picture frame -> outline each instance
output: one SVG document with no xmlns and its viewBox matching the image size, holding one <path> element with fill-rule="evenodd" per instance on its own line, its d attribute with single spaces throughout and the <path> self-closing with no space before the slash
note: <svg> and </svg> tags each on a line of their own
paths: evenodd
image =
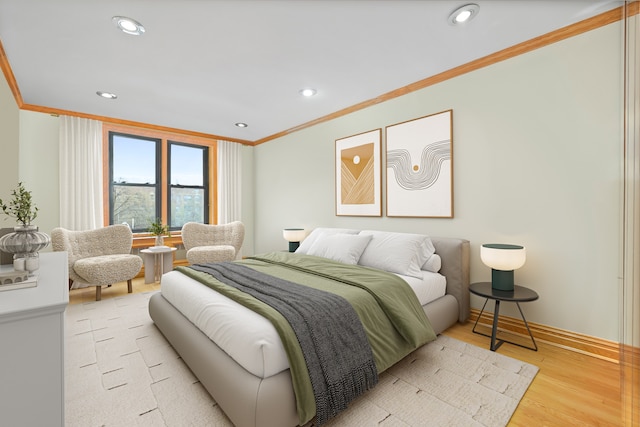
<svg viewBox="0 0 640 427">
<path fill-rule="evenodd" d="M 385 127 L 386 145 L 386 213 L 388 217 L 418 217 L 453 218 L 453 109 L 441 112 Z"/>
<path fill-rule="evenodd" d="M 381 162 L 381 140 L 382 128 L 335 140 L 335 182 L 336 216 L 382 216 Z"/>
</svg>

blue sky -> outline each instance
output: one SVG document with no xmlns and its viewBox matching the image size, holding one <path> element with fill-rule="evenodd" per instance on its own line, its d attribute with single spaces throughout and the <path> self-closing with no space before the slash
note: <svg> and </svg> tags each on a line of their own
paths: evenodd
<svg viewBox="0 0 640 427">
<path fill-rule="evenodd" d="M 125 137 L 120 135 L 114 135 L 113 141 L 114 145 L 113 155 L 114 167 L 113 179 L 117 182 L 130 182 L 155 184 L 155 154 L 155 141 L 143 139 Z M 195 149 L 189 146 L 172 145 L 171 159 L 172 163 L 172 184 L 191 185 L 202 185 L 202 149 Z"/>
</svg>

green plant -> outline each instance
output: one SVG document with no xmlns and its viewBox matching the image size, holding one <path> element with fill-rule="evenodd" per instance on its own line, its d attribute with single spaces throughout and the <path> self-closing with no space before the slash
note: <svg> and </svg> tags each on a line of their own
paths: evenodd
<svg viewBox="0 0 640 427">
<path fill-rule="evenodd" d="M 165 235 L 170 236 L 170 232 L 169 227 L 168 225 L 163 225 L 162 221 L 159 217 L 153 222 L 151 223 L 147 231 L 151 233 L 153 235 L 158 236 Z"/>
<path fill-rule="evenodd" d="M 31 192 L 25 189 L 22 182 L 19 182 L 17 188 L 13 190 L 11 194 L 14 198 L 7 203 L 0 198 L 0 207 L 7 216 L 16 218 L 18 222 L 27 227 L 37 216 L 38 209 L 33 202 Z"/>
</svg>

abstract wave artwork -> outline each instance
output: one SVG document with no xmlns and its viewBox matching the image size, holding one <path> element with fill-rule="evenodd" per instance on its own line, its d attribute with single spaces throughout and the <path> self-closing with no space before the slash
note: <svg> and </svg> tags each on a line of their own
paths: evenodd
<svg viewBox="0 0 640 427">
<path fill-rule="evenodd" d="M 450 140 L 444 140 L 427 145 L 422 150 L 421 160 L 419 164 L 413 164 L 409 151 L 404 149 L 391 150 L 387 152 L 387 167 L 393 170 L 397 184 L 404 189 L 410 191 L 421 190 L 431 187 L 439 178 L 443 163 L 451 159 L 451 153 Z"/>
<path fill-rule="evenodd" d="M 386 127 L 387 212 L 387 216 L 408 217 L 453 217 L 453 194 L 452 109 L 443 112 Z"/>
</svg>

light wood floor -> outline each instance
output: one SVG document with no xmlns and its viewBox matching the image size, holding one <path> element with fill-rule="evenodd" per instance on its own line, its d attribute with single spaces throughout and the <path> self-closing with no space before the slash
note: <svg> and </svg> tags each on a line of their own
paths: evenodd
<svg viewBox="0 0 640 427">
<path fill-rule="evenodd" d="M 553 426 L 563 427 L 570 426 L 623 426 L 620 387 L 620 365 L 540 342 L 538 342 L 538 352 L 505 343 L 498 349 L 499 353 L 536 365 L 540 368 L 539 372 L 519 405 L 510 422 L 508 427 Z M 484 348 L 488 348 L 490 338 L 472 332 L 473 322 L 456 325 L 446 331 L 446 335 Z M 70 304 L 95 301 L 95 288 L 88 288 L 70 291 Z M 106 299 L 126 295 L 128 290 L 125 282 L 102 289 L 102 299 Z M 134 279 L 133 286 L 134 292 L 147 292 L 160 289 L 159 284 L 144 284 L 144 279 Z"/>
<path fill-rule="evenodd" d="M 505 343 L 497 351 L 501 354 L 538 366 L 539 371 L 520 403 L 510 422 L 508 427 L 551 426 L 623 426 L 620 387 L 620 365 L 537 341 L 538 352 Z M 473 322 L 464 325 L 458 324 L 444 332 L 447 335 L 487 349 L 491 338 L 472 333 Z"/>
<path fill-rule="evenodd" d="M 95 301 L 95 287 L 91 286 L 86 288 L 69 290 L 69 300 L 70 304 L 74 304 Z M 114 284 L 110 287 L 103 287 L 101 293 L 101 299 L 106 299 L 123 296 L 127 295 L 127 283 L 124 282 Z M 144 284 L 144 278 L 136 278 L 132 280 L 133 286 L 133 291 L 134 293 L 160 290 L 160 284 L 156 283 Z"/>
</svg>

